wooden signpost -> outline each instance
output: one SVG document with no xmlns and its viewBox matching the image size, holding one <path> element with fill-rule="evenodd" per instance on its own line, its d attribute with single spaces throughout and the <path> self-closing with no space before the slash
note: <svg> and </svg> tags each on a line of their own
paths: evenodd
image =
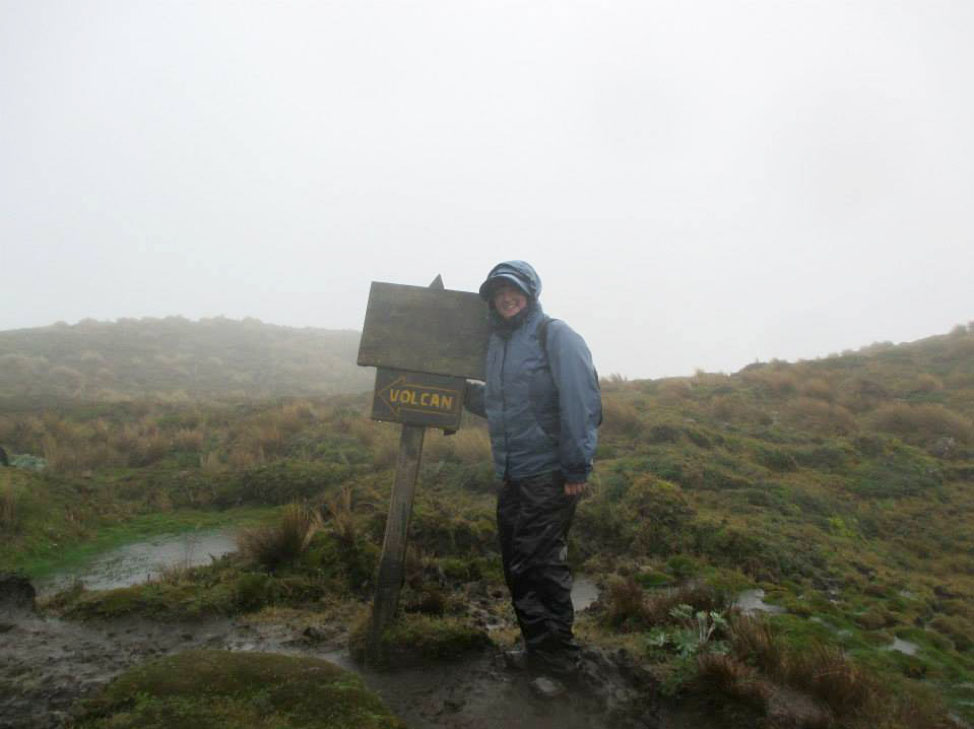
<svg viewBox="0 0 974 729">
<path fill-rule="evenodd" d="M 466 378 L 483 379 L 487 341 L 489 333 L 487 307 L 476 293 L 445 290 L 441 277 L 437 276 L 429 288 L 373 282 L 357 361 L 359 365 L 377 367 L 372 413 L 372 419 L 402 423 L 400 445 L 377 579 L 369 641 L 369 658 L 377 657 L 382 634 L 395 618 L 400 591 L 404 580 L 407 538 L 426 427 L 437 427 L 449 432 L 459 429 Z"/>
</svg>

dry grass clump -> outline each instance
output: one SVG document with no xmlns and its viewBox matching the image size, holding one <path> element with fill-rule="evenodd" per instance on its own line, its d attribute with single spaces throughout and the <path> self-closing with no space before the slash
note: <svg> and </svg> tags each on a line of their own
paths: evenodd
<svg viewBox="0 0 974 729">
<path fill-rule="evenodd" d="M 265 463 L 266 457 L 263 450 L 259 445 L 254 450 L 248 445 L 238 445 L 227 454 L 226 463 L 232 470 L 242 470 Z"/>
<path fill-rule="evenodd" d="M 854 727 L 860 729 L 931 727 L 948 727 L 944 708 L 932 696 L 885 685 L 852 661 L 841 648 L 816 641 L 800 647 L 788 646 L 767 619 L 739 615 L 732 618 L 730 633 L 731 653 L 727 656 L 712 657 L 702 656 L 698 661 L 701 682 L 727 695 L 754 704 L 762 695 L 766 701 L 780 685 L 803 693 L 827 709 L 833 719 L 825 725 Z M 768 681 L 765 687 L 756 686 L 763 678 Z M 758 672 L 761 678 L 748 671 L 749 667 Z"/>
<path fill-rule="evenodd" d="M 176 431 L 172 437 L 172 443 L 174 447 L 180 450 L 193 452 L 197 452 L 201 450 L 205 439 L 205 435 L 201 429 L 197 428 L 182 428 Z"/>
<path fill-rule="evenodd" d="M 460 462 L 469 465 L 491 461 L 491 446 L 489 436 L 486 428 L 471 428 L 460 429 L 453 437 L 454 453 Z"/>
<path fill-rule="evenodd" d="M 643 430 L 643 424 L 636 408 L 631 404 L 614 397 L 605 397 L 602 404 L 603 408 L 603 423 L 600 430 L 607 434 L 617 434 L 629 436 L 636 436 Z"/>
<path fill-rule="evenodd" d="M 339 419 L 336 423 L 336 430 L 347 433 L 355 438 L 361 443 L 366 446 L 372 446 L 377 438 L 384 430 L 379 423 L 370 419 L 362 417 L 352 417 L 346 416 Z"/>
<path fill-rule="evenodd" d="M 372 451 L 373 464 L 378 470 L 395 466 L 399 451 L 399 443 L 400 429 L 391 424 L 379 422 L 360 416 L 351 416 L 345 415 L 335 424 L 340 431 L 346 432 Z"/>
<path fill-rule="evenodd" d="M 217 451 L 212 451 L 200 455 L 200 467 L 203 472 L 210 475 L 224 472 L 227 470 L 227 466 L 223 461 Z"/>
<path fill-rule="evenodd" d="M 944 437 L 951 438 L 965 444 L 974 442 L 974 425 L 971 420 L 938 404 L 909 405 L 904 403 L 895 403 L 883 407 L 877 410 L 873 417 L 873 425 L 878 430 L 894 434 L 912 443 L 927 444 Z"/>
<path fill-rule="evenodd" d="M 788 397 L 796 393 L 798 388 L 798 380 L 795 374 L 788 370 L 780 369 L 758 368 L 750 370 L 745 370 L 741 375 L 744 382 L 750 386 L 758 388 L 776 397 L 783 398 Z"/>
<path fill-rule="evenodd" d="M 17 497 L 12 480 L 8 473 L 0 471 L 0 526 L 4 532 L 12 532 L 17 523 L 18 516 Z"/>
<path fill-rule="evenodd" d="M 697 656 L 697 673 L 696 686 L 709 694 L 717 693 L 734 699 L 759 710 L 765 709 L 774 691 L 773 685 L 761 676 L 757 670 L 732 655 L 716 653 L 703 653 Z"/>
<path fill-rule="evenodd" d="M 338 539 L 346 545 L 354 544 L 358 535 L 358 528 L 354 517 L 353 498 L 353 490 L 348 486 L 344 486 L 326 502 L 325 507 L 329 513 L 332 530 Z"/>
<path fill-rule="evenodd" d="M 444 435 L 439 431 L 429 431 L 426 435 L 426 440 L 423 450 L 423 456 L 431 462 L 442 461 L 454 461 L 465 464 L 482 463 L 490 460 L 490 438 L 484 428 L 465 428 L 450 435 Z"/>
<path fill-rule="evenodd" d="M 671 610 L 681 605 L 688 605 L 695 611 L 722 611 L 727 608 L 727 597 L 706 584 L 694 581 L 669 590 L 663 590 L 650 595 L 632 578 L 614 580 L 609 583 L 604 600 L 604 622 L 624 632 L 642 630 L 672 622 Z"/>
<path fill-rule="evenodd" d="M 852 413 L 842 405 L 833 404 L 820 399 L 802 396 L 788 403 L 784 413 L 791 423 L 819 434 L 836 435 L 847 435 L 853 433 L 857 430 L 857 423 Z"/>
<path fill-rule="evenodd" d="M 486 429 L 475 427 L 466 427 L 450 435 L 445 435 L 438 431 L 431 430 L 427 432 L 424 448 L 424 457 L 428 462 L 451 461 L 470 465 L 489 461 L 491 457 L 490 441 Z"/>
<path fill-rule="evenodd" d="M 674 405 L 679 404 L 692 396 L 693 392 L 693 387 L 689 380 L 685 378 L 668 378 L 659 382 L 657 390 L 658 394 L 658 398 L 661 403 L 667 405 Z"/>
<path fill-rule="evenodd" d="M 240 532 L 237 538 L 239 551 L 246 558 L 272 571 L 281 566 L 292 562 L 307 549 L 314 535 L 323 525 L 319 513 L 305 506 L 297 504 L 287 505 L 279 522 L 274 525 L 251 528 Z"/>
<path fill-rule="evenodd" d="M 630 578 L 624 580 L 620 579 L 611 581 L 608 585 L 604 598 L 605 611 L 603 621 L 609 625 L 618 629 L 625 631 L 646 629 L 652 625 L 645 598 L 645 593 L 642 587 Z"/>
<path fill-rule="evenodd" d="M 853 715 L 875 700 L 879 688 L 875 681 L 849 660 L 841 648 L 818 643 L 814 643 L 799 653 L 790 654 L 786 663 L 786 681 L 791 686 L 805 691 L 827 706 L 838 716 L 848 716 Z"/>
<path fill-rule="evenodd" d="M 943 381 L 939 378 L 929 373 L 920 373 L 915 379 L 910 391 L 914 393 L 925 393 L 927 394 L 942 391 L 944 387 Z"/>
<path fill-rule="evenodd" d="M 765 675 L 777 679 L 782 678 L 785 662 L 784 646 L 770 622 L 766 620 L 744 616 L 738 616 L 731 623 L 731 640 L 735 654 L 753 664 Z"/>
<path fill-rule="evenodd" d="M 372 445 L 373 459 L 373 464 L 375 468 L 380 469 L 388 468 L 395 465 L 399 455 L 400 450 L 399 441 L 399 430 L 386 423 L 386 427 L 378 432 Z"/>
<path fill-rule="evenodd" d="M 277 427 L 284 433 L 291 434 L 298 432 L 312 422 L 317 420 L 318 416 L 312 404 L 306 401 L 300 400 L 287 403 L 271 414 L 276 420 Z"/>
<path fill-rule="evenodd" d="M 710 403 L 711 415 L 718 420 L 728 423 L 755 423 L 765 425 L 771 424 L 772 418 L 768 412 L 751 404 L 741 393 L 719 395 L 713 398 Z"/>
<path fill-rule="evenodd" d="M 867 378 L 856 378 L 844 384 L 841 400 L 841 404 L 855 412 L 862 413 L 870 410 L 889 400 L 891 396 L 889 390 L 881 383 L 875 380 Z"/>
<path fill-rule="evenodd" d="M 603 393 L 608 392 L 613 392 L 623 390 L 629 387 L 628 378 L 619 373 L 611 373 L 607 376 L 599 379 L 600 388 Z"/>
<path fill-rule="evenodd" d="M 821 400 L 827 402 L 833 402 L 835 394 L 831 384 L 825 379 L 816 377 L 805 381 L 800 388 L 800 393 L 805 397 Z"/>
</svg>

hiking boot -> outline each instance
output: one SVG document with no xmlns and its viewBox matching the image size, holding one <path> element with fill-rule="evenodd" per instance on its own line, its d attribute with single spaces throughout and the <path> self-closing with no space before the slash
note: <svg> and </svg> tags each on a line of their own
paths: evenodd
<svg viewBox="0 0 974 729">
<path fill-rule="evenodd" d="M 550 700 L 558 697 L 564 694 L 567 690 L 564 684 L 558 680 L 548 676 L 539 676 L 529 683 L 530 688 L 537 697 L 544 700 Z"/>
<path fill-rule="evenodd" d="M 542 673 L 563 679 L 576 675 L 580 669 L 581 663 L 577 654 L 573 652 L 560 652 L 534 651 L 531 656 L 532 666 Z"/>
<path fill-rule="evenodd" d="M 517 671 L 528 671 L 531 667 L 531 658 L 527 651 L 519 650 L 512 650 L 503 652 L 504 664 L 506 668 Z"/>
</svg>

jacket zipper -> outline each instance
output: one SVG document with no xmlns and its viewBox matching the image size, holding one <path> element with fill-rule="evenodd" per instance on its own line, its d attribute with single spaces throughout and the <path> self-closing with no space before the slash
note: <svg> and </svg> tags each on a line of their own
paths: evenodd
<svg viewBox="0 0 974 729">
<path fill-rule="evenodd" d="M 502 404 L 502 413 L 504 440 L 504 452 L 505 456 L 504 471 L 504 480 L 507 481 L 509 476 L 509 455 L 508 432 L 506 417 L 505 367 L 508 350 L 509 339 L 505 339 L 500 373 L 501 396 Z"/>
</svg>

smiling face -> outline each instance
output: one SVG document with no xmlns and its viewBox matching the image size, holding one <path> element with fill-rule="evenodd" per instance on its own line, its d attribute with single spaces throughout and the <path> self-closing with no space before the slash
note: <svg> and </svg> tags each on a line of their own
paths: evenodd
<svg viewBox="0 0 974 729">
<path fill-rule="evenodd" d="M 492 302 L 495 309 L 503 319 L 508 320 L 515 316 L 527 306 L 527 297 L 521 290 L 514 286 L 509 284 L 501 284 L 495 290 L 492 297 Z"/>
</svg>

